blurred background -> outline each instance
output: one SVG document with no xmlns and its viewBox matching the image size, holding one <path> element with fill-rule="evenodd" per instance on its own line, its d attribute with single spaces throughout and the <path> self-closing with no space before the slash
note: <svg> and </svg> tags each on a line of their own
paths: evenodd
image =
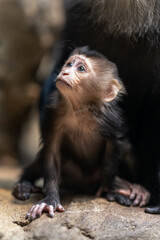
<svg viewBox="0 0 160 240">
<path fill-rule="evenodd" d="M 65 21 L 63 4 L 61 0 L 0 0 L 0 165 L 2 166 L 23 164 L 24 166 L 33 160 L 38 149 L 39 139 L 40 135 L 39 132 L 38 99 L 44 82 L 50 74 L 54 63 L 53 53 L 56 43 Z"/>
</svg>

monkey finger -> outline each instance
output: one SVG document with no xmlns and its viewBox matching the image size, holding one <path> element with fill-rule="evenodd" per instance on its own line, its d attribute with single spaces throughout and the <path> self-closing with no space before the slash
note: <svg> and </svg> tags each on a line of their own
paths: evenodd
<svg viewBox="0 0 160 240">
<path fill-rule="evenodd" d="M 46 207 L 46 203 L 42 202 L 44 203 L 39 204 L 39 208 L 37 210 L 36 216 L 39 217 L 41 216 L 43 211 L 44 211 Z"/>
<path fill-rule="evenodd" d="M 35 206 L 36 205 L 33 205 L 28 212 L 26 216 L 26 219 L 29 219 L 30 216 Z"/>
<path fill-rule="evenodd" d="M 141 207 L 147 206 L 145 205 L 149 202 L 146 203 L 145 199 L 144 201 L 143 199 L 139 205 Z"/>
<path fill-rule="evenodd" d="M 60 211 L 61 212 L 65 211 L 65 210 L 62 206 L 61 204 L 58 204 L 56 208 L 56 210 Z"/>
<path fill-rule="evenodd" d="M 138 194 L 134 200 L 132 205 L 134 206 L 138 206 L 142 200 L 142 195 L 140 193 L 139 196 Z"/>
<path fill-rule="evenodd" d="M 130 200 L 134 200 L 136 197 L 137 194 L 134 190 L 130 195 Z"/>
<path fill-rule="evenodd" d="M 25 192 L 26 193 L 22 193 L 21 196 L 21 200 L 25 200 L 29 199 L 30 195 L 29 193 Z"/>
<path fill-rule="evenodd" d="M 36 217 L 37 219 L 37 211 L 39 208 L 39 204 L 37 204 L 36 206 L 35 204 L 34 210 L 33 208 L 31 215 L 30 213 L 30 217 L 34 220 Z"/>
<path fill-rule="evenodd" d="M 133 206 L 137 206 L 139 205 L 141 207 L 145 206 L 149 201 L 150 197 L 150 194 L 145 188 L 138 184 L 133 184 L 132 191 L 131 196 L 130 194 L 130 199 L 135 201 L 133 201 Z"/>
<path fill-rule="evenodd" d="M 30 193 L 28 192 L 22 192 L 21 195 L 21 200 L 25 201 L 26 200 L 30 198 Z"/>
<path fill-rule="evenodd" d="M 133 200 L 135 199 L 137 195 L 138 195 L 142 192 L 140 188 L 140 185 L 134 184 L 132 186 L 132 191 L 130 195 L 130 199 Z"/>
<path fill-rule="evenodd" d="M 50 206 L 47 206 L 48 210 L 48 213 L 49 217 L 53 218 L 54 216 L 54 209 L 52 205 L 48 205 Z"/>
<path fill-rule="evenodd" d="M 28 219 L 31 221 L 37 218 L 37 211 L 39 207 L 39 204 L 35 204 L 37 205 L 34 205 L 31 211 L 29 211 L 29 214 Z"/>
<path fill-rule="evenodd" d="M 150 197 L 150 193 L 146 192 L 148 193 L 145 192 L 142 196 L 142 200 L 140 204 L 138 205 L 141 207 L 143 207 L 149 203 Z"/>
</svg>

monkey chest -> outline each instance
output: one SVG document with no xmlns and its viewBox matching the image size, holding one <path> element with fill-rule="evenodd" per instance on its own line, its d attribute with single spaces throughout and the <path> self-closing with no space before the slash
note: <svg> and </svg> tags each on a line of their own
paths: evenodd
<svg viewBox="0 0 160 240">
<path fill-rule="evenodd" d="M 64 134 L 62 143 L 61 147 L 61 151 L 63 155 L 63 157 L 67 157 L 78 163 L 82 164 L 91 165 L 89 166 L 94 165 L 93 166 L 102 160 L 103 156 L 105 142 L 104 141 L 101 137 L 97 136 L 93 130 L 92 134 L 91 132 L 86 132 L 80 131 L 82 132 L 71 131 L 70 134 Z"/>
<path fill-rule="evenodd" d="M 60 151 L 62 158 L 63 159 L 67 159 L 67 158 L 75 162 L 80 165 L 91 166 L 97 165 L 98 164 L 96 163 L 101 161 L 103 156 L 105 143 L 106 143 L 106 139 L 103 139 L 101 135 L 98 132 L 98 125 L 96 120 L 90 112 L 85 111 L 75 116 L 71 114 L 66 115 L 60 122 L 59 120 L 60 137 L 61 141 L 60 142 Z"/>
</svg>

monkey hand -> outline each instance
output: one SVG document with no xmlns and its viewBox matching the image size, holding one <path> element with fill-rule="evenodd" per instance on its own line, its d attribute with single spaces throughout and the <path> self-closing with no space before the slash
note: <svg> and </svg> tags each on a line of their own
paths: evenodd
<svg viewBox="0 0 160 240">
<path fill-rule="evenodd" d="M 60 201 L 55 196 L 52 200 L 50 196 L 48 196 L 46 197 L 40 201 L 35 205 L 33 205 L 26 216 L 26 220 L 27 219 L 30 221 L 36 220 L 35 219 L 40 217 L 44 211 L 47 212 L 48 212 L 48 216 L 52 218 L 53 218 L 55 210 L 56 211 L 63 212 L 65 210 L 60 203 Z"/>
<path fill-rule="evenodd" d="M 144 207 L 149 202 L 150 198 L 150 194 L 145 188 L 140 185 L 136 184 L 132 184 L 129 182 L 125 180 L 118 177 L 116 177 L 114 183 L 113 190 L 109 191 L 105 188 L 101 187 L 100 188 L 98 192 L 99 196 L 104 192 L 106 192 L 106 197 L 108 201 L 117 201 L 119 204 L 127 206 L 137 206 Z"/>
<path fill-rule="evenodd" d="M 23 201 L 28 199 L 30 198 L 30 194 L 33 193 L 41 193 L 42 191 L 42 189 L 38 187 L 36 187 L 28 181 L 23 180 L 23 181 L 18 182 L 14 185 L 12 195 L 18 199 L 20 200 L 24 200 Z"/>
</svg>

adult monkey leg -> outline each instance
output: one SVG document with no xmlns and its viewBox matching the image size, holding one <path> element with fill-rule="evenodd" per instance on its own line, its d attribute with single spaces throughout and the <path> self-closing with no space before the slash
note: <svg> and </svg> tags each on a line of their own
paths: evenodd
<svg viewBox="0 0 160 240">
<path fill-rule="evenodd" d="M 158 90 L 160 87 L 160 80 L 159 78 L 159 83 L 153 86 L 155 87 L 154 92 L 157 93 L 156 96 L 152 97 L 152 99 L 150 107 L 151 107 L 153 112 L 152 113 L 149 117 L 150 119 L 150 124 L 153 128 L 150 128 L 150 141 L 148 145 L 150 149 L 150 153 L 149 155 L 152 159 L 152 161 L 149 161 L 150 165 L 149 167 L 150 171 L 152 169 L 152 177 L 150 172 L 148 174 L 148 178 L 151 178 L 150 188 L 152 193 L 153 205 L 146 208 L 145 211 L 147 213 L 156 214 L 160 214 L 160 149 L 160 142 L 159 138 L 160 134 L 160 91 Z"/>
</svg>

